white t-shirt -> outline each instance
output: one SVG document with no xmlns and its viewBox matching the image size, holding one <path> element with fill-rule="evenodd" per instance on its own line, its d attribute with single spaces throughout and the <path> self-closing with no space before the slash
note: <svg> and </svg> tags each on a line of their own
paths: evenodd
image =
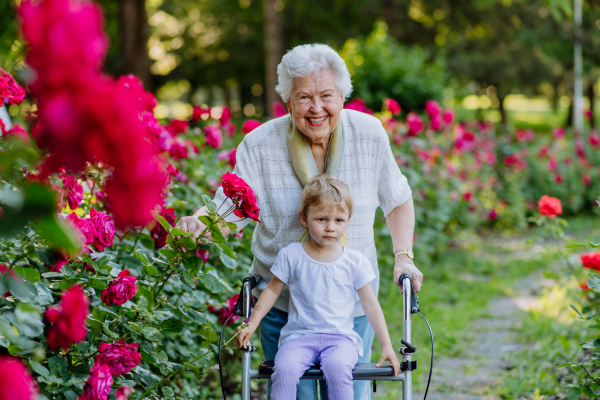
<svg viewBox="0 0 600 400">
<path fill-rule="evenodd" d="M 287 285 L 290 293 L 288 321 L 281 331 L 279 342 L 279 346 L 287 341 L 300 336 L 313 333 L 343 334 L 349 338 L 357 345 L 359 352 L 359 357 L 362 357 L 363 344 L 361 338 L 353 329 L 356 292 L 375 278 L 370 262 L 365 255 L 358 251 L 346 248 L 338 259 L 330 263 L 323 263 L 310 258 L 303 248 L 302 244 L 297 242 L 291 244 L 280 250 L 274 264 L 271 268 L 271 272 Z"/>
</svg>

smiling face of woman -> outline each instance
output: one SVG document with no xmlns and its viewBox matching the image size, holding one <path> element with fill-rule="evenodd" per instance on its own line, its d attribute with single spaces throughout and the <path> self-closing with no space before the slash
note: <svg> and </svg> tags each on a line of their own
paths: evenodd
<svg viewBox="0 0 600 400">
<path fill-rule="evenodd" d="M 306 77 L 298 78 L 294 78 L 290 99 L 287 103 L 287 107 L 299 130 L 314 144 L 321 144 L 326 140 L 337 125 L 343 105 L 343 97 L 337 88 L 335 77 L 329 70 L 323 70 L 314 73 Z"/>
</svg>

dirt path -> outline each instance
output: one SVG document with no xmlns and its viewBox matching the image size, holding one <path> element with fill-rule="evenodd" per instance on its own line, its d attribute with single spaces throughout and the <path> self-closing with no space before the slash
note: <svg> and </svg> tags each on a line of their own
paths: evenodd
<svg viewBox="0 0 600 400">
<path fill-rule="evenodd" d="M 510 361 L 512 353 L 520 350 L 525 345 L 516 343 L 516 330 L 520 325 L 524 314 L 523 310 L 530 309 L 539 301 L 537 295 L 541 287 L 550 285 L 554 282 L 543 278 L 541 273 L 537 272 L 518 282 L 513 289 L 514 295 L 491 300 L 487 305 L 489 316 L 474 322 L 468 329 L 474 333 L 470 347 L 460 357 L 454 358 L 436 359 L 428 400 L 496 400 L 500 398 L 491 394 L 495 385 L 502 385 L 503 376 L 512 366 Z M 418 400 L 423 398 L 423 393 L 414 393 L 413 398 Z M 420 368 L 429 368 L 421 363 Z"/>
</svg>

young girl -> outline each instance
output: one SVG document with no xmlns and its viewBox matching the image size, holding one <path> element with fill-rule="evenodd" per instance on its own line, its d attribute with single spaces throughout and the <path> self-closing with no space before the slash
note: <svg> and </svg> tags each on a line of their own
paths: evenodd
<svg viewBox="0 0 600 400">
<path fill-rule="evenodd" d="M 236 337 L 238 348 L 245 348 L 261 320 L 270 310 L 287 284 L 290 292 L 288 321 L 281 331 L 278 351 L 276 355 L 271 396 L 273 400 L 296 400 L 296 388 L 300 378 L 309 367 L 319 363 L 327 383 L 329 399 L 353 400 L 352 371 L 362 354 L 363 344 L 361 338 L 353 329 L 356 292 L 360 298 L 364 312 L 382 346 L 382 355 L 376 366 L 381 366 L 385 360 L 391 361 L 396 376 L 399 371 L 399 362 L 392 346 L 382 310 L 369 283 L 376 278 L 370 263 L 362 253 L 345 247 L 341 244 L 353 210 L 353 202 L 348 186 L 331 175 L 323 174 L 315 177 L 307 183 L 301 197 L 300 216 L 303 226 L 307 227 L 310 237 L 306 242 L 289 244 L 280 251 L 271 269 L 274 276 L 259 298 L 247 326 Z"/>
</svg>

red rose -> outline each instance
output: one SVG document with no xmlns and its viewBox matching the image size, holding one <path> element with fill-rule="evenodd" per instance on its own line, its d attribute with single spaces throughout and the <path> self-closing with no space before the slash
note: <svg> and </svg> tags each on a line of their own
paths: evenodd
<svg viewBox="0 0 600 400">
<path fill-rule="evenodd" d="M 84 386 L 82 395 L 77 400 L 107 400 L 107 398 L 113 383 L 113 378 L 109 366 L 105 364 L 96 364 L 92 367 L 90 376 Z"/>
<path fill-rule="evenodd" d="M 441 117 L 439 115 L 431 119 L 430 126 L 431 129 L 435 131 L 437 131 L 441 129 L 442 121 Z"/>
<path fill-rule="evenodd" d="M 95 229 L 95 233 L 94 244 L 100 252 L 104 251 L 104 248 L 112 245 L 115 233 L 115 229 L 112 217 L 105 212 L 98 212 L 93 207 L 90 211 L 90 219 Z"/>
<path fill-rule="evenodd" d="M 237 294 L 226 301 L 227 306 L 220 308 L 218 312 L 219 316 L 219 321 L 224 324 L 229 317 L 233 316 L 229 321 L 227 325 L 231 325 L 233 322 L 239 318 L 239 316 L 234 316 L 235 310 L 235 306 L 239 297 L 239 294 Z"/>
<path fill-rule="evenodd" d="M 579 288 L 583 290 L 583 291 L 587 291 L 590 290 L 590 289 L 587 284 L 587 281 L 584 281 L 583 283 L 579 285 Z"/>
<path fill-rule="evenodd" d="M 243 179 L 239 178 L 237 175 L 227 172 L 222 177 L 221 184 L 225 195 L 235 202 L 242 197 L 243 193 L 244 193 L 250 189 Z"/>
<path fill-rule="evenodd" d="M 169 125 L 165 127 L 173 136 L 177 135 L 179 133 L 185 133 L 189 127 L 189 123 L 188 122 L 183 120 L 173 119 Z"/>
<path fill-rule="evenodd" d="M 464 200 L 469 201 L 471 200 L 473 195 L 472 194 L 471 192 L 465 192 L 463 195 Z"/>
<path fill-rule="evenodd" d="M 63 292 L 61 301 L 59 305 L 54 307 L 48 308 L 45 313 L 45 317 L 51 325 L 47 335 L 47 340 L 50 347 L 54 352 L 58 346 L 66 350 L 71 343 L 78 343 L 84 340 L 87 336 L 86 319 L 89 312 L 88 305 L 89 301 L 79 284 Z"/>
<path fill-rule="evenodd" d="M 112 344 L 106 343 L 101 343 L 98 349 L 100 354 L 95 357 L 96 364 L 105 364 L 109 366 L 111 374 L 114 376 L 119 376 L 129 372 L 134 368 L 140 364 L 141 359 L 141 355 L 138 351 L 139 347 L 139 343 L 127 344 L 121 338 L 118 341 Z"/>
<path fill-rule="evenodd" d="M 497 213 L 495 209 L 492 209 L 489 214 L 488 217 L 491 220 L 495 220 L 497 217 Z"/>
<path fill-rule="evenodd" d="M 5 274 L 8 270 L 9 269 L 6 265 L 0 264 L 0 275 L 1 275 Z M 21 280 L 16 274 L 14 270 L 10 270 L 9 275 L 9 277 L 20 281 Z M 10 291 L 8 291 L 3 294 L 4 298 L 9 297 L 12 295 Z M 1 396 L 0 399 L 2 399 Z"/>
<path fill-rule="evenodd" d="M 136 283 L 137 278 L 133 276 L 130 276 L 130 270 L 123 270 L 115 279 L 111 281 L 101 294 L 101 299 L 106 305 L 110 306 L 115 304 L 118 305 L 122 305 L 127 301 L 134 297 L 137 291 L 137 287 Z"/>
<path fill-rule="evenodd" d="M 37 398 L 37 391 L 36 386 L 32 378 L 23 364 L 19 359 L 9 356 L 0 356 L 0 400 L 33 400 Z"/>
<path fill-rule="evenodd" d="M 560 127 L 558 127 L 553 130 L 553 136 L 558 139 L 559 139 L 565 136 L 565 132 L 564 128 Z"/>
<path fill-rule="evenodd" d="M 241 202 L 238 206 L 233 212 L 236 216 L 243 218 L 251 218 L 255 221 L 258 221 L 260 210 L 257 204 L 257 200 L 255 194 L 250 188 L 243 193 L 241 198 Z"/>
<path fill-rule="evenodd" d="M 389 98 L 385 99 L 384 100 L 384 108 L 389 111 L 394 115 L 400 114 L 401 108 L 399 104 L 396 100 Z"/>
<path fill-rule="evenodd" d="M 77 178 L 73 176 L 69 176 L 65 174 L 61 174 L 60 177 L 63 183 L 64 196 L 65 196 L 71 209 L 75 209 L 79 207 L 79 205 L 83 199 L 83 187 L 77 182 Z"/>
<path fill-rule="evenodd" d="M 0 99 L 3 101 L 0 101 L 0 105 L 7 102 L 11 104 L 20 104 L 23 100 L 25 96 L 25 91 L 14 79 L 8 72 L 0 68 Z"/>
<path fill-rule="evenodd" d="M 173 140 L 168 151 L 170 156 L 174 159 L 177 160 L 183 159 L 187 159 L 189 155 L 189 151 L 187 147 L 182 143 L 177 140 Z"/>
<path fill-rule="evenodd" d="M 406 122 L 409 128 L 407 135 L 410 137 L 410 136 L 414 136 L 421 132 L 423 130 L 424 126 L 423 122 L 419 115 L 414 112 L 410 112 L 407 116 L 406 118 Z"/>
<path fill-rule="evenodd" d="M 85 239 L 85 246 L 87 246 L 94 243 L 94 239 L 96 238 L 96 229 L 91 219 L 89 218 L 81 218 L 73 212 L 67 217 L 79 230 Z"/>
<path fill-rule="evenodd" d="M 151 229 L 150 234 L 155 243 L 154 248 L 157 249 L 161 248 L 165 246 L 168 233 L 160 223 L 156 222 L 153 228 Z M 173 225 L 177 219 L 174 208 L 162 208 L 160 214 L 169 224 Z"/>
<path fill-rule="evenodd" d="M 195 122 L 201 119 L 206 115 L 207 119 L 210 114 L 210 107 L 205 107 L 193 106 L 192 117 L 191 115 L 191 120 Z"/>
<path fill-rule="evenodd" d="M 272 116 L 273 118 L 277 118 L 285 115 L 288 113 L 286 108 L 284 104 L 278 101 L 274 101 L 272 104 Z"/>
<path fill-rule="evenodd" d="M 544 194 L 538 202 L 538 209 L 541 215 L 546 215 L 552 218 L 558 215 L 562 214 L 562 207 L 561 202 L 558 198 L 552 197 L 545 195 Z"/>
<path fill-rule="evenodd" d="M 134 75 L 131 74 L 123 76 L 120 76 L 117 81 L 117 85 L 121 86 L 130 90 L 138 100 L 143 109 L 148 112 L 153 112 L 153 111 L 157 104 L 156 98 L 152 93 L 145 91 L 142 83 L 140 79 Z"/>
<path fill-rule="evenodd" d="M 12 128 L 11 129 L 7 131 L 3 130 L 3 137 L 8 138 L 8 137 L 12 137 L 20 139 L 25 142 L 28 143 L 30 142 L 30 138 L 27 132 L 24 128 L 17 124 L 14 124 Z"/>
<path fill-rule="evenodd" d="M 588 138 L 589 139 L 589 143 L 594 147 L 599 147 L 600 145 L 600 139 L 597 133 L 591 133 Z"/>
<path fill-rule="evenodd" d="M 228 107 L 224 106 L 222 112 L 221 116 L 219 119 L 221 126 L 228 125 L 231 120 L 231 111 Z"/>
<path fill-rule="evenodd" d="M 591 185 L 591 179 L 589 175 L 585 174 L 584 174 L 582 178 L 584 185 L 587 186 Z"/>
<path fill-rule="evenodd" d="M 132 388 L 127 386 L 121 386 L 123 387 L 118 388 L 115 393 L 115 400 L 127 400 L 127 399 L 132 392 Z"/>
<path fill-rule="evenodd" d="M 600 271 L 600 252 L 595 252 L 597 253 L 584 253 L 580 255 L 580 257 L 582 264 L 584 268 L 592 269 L 598 271 Z"/>
<path fill-rule="evenodd" d="M 259 126 L 263 124 L 262 123 L 258 121 L 253 119 L 249 119 L 244 122 L 242 126 L 242 132 L 244 135 L 249 133 L 255 129 Z"/>
<path fill-rule="evenodd" d="M 441 112 L 442 108 L 438 102 L 433 100 L 430 100 L 426 102 L 425 106 L 425 110 L 428 115 L 432 119 L 438 116 Z"/>
<path fill-rule="evenodd" d="M 48 269 L 53 272 L 59 272 L 62 270 L 63 266 L 70 262 L 70 260 L 64 253 L 60 252 L 56 252 L 55 255 L 56 255 L 56 259 L 53 265 L 45 264 Z"/>
<path fill-rule="evenodd" d="M 220 128 L 215 125 L 208 125 L 203 129 L 206 135 L 206 140 L 207 144 L 217 149 L 221 147 L 223 140 L 223 136 Z"/>
</svg>

